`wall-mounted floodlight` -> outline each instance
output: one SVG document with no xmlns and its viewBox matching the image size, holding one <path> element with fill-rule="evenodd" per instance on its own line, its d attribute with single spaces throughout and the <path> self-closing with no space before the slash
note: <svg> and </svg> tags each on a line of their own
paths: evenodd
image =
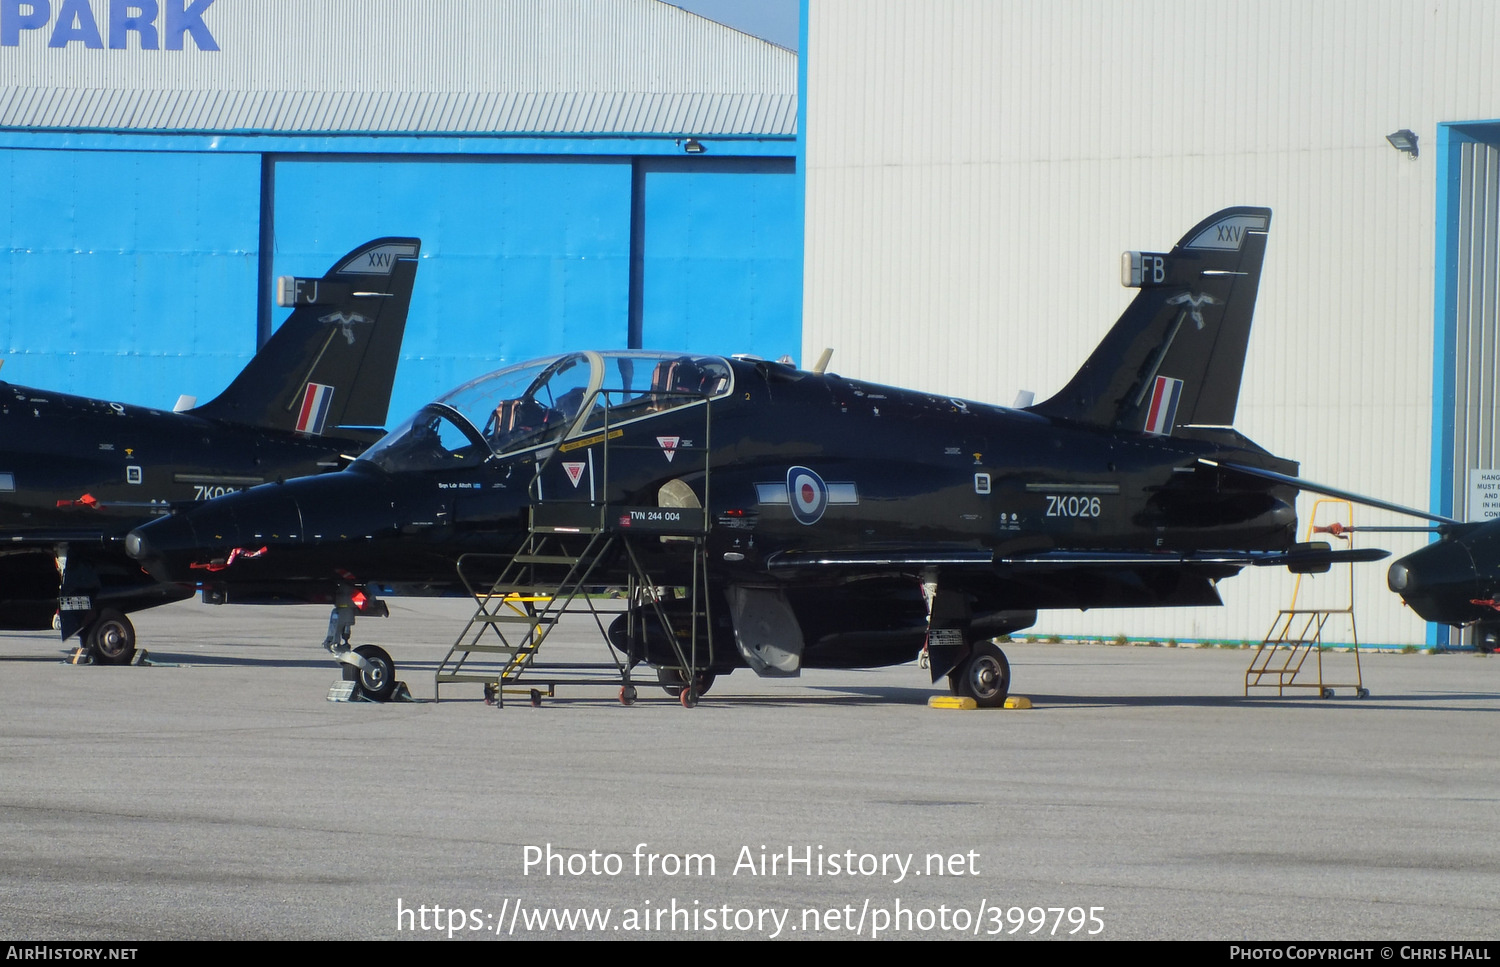
<svg viewBox="0 0 1500 967">
<path fill-rule="evenodd" d="M 1401 129 L 1386 136 L 1389 143 L 1395 148 L 1413 158 L 1418 157 L 1418 136 L 1409 129 Z"/>
<path fill-rule="evenodd" d="M 687 139 L 682 145 L 684 151 L 689 154 L 700 154 L 705 152 L 706 148 L 702 143 L 695 139 Z"/>
</svg>

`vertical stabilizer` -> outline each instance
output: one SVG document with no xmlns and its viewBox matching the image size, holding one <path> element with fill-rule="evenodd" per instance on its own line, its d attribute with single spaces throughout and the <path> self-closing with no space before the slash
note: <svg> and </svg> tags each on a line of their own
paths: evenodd
<svg viewBox="0 0 1500 967">
<path fill-rule="evenodd" d="M 338 260 L 322 279 L 283 277 L 277 281 L 277 303 L 294 310 L 222 394 L 190 412 L 208 419 L 318 435 L 340 426 L 371 427 L 384 425 L 411 298 L 421 240 L 387 237 L 368 242 Z"/>
<path fill-rule="evenodd" d="M 1041 416 L 1164 435 L 1186 425 L 1228 426 L 1233 423 L 1271 216 L 1269 208 L 1238 207 L 1220 211 L 1199 223 L 1168 253 L 1127 252 L 1122 262 L 1123 283 L 1141 290 L 1098 347 L 1062 391 L 1030 409 Z"/>
</svg>

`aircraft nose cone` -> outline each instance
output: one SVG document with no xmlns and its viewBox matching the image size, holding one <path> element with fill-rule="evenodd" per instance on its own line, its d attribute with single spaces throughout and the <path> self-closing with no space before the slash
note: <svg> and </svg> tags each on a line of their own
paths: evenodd
<svg viewBox="0 0 1500 967">
<path fill-rule="evenodd" d="M 1443 540 L 1403 557 L 1390 566 L 1387 577 L 1389 589 L 1399 594 L 1424 620 L 1450 624 L 1460 624 L 1478 617 L 1473 600 L 1481 597 L 1474 559 L 1466 545 L 1456 540 Z"/>
<path fill-rule="evenodd" d="M 1399 594 L 1405 591 L 1409 585 L 1410 577 L 1407 566 L 1400 560 L 1391 565 L 1388 571 L 1388 586 L 1390 590 Z"/>
</svg>

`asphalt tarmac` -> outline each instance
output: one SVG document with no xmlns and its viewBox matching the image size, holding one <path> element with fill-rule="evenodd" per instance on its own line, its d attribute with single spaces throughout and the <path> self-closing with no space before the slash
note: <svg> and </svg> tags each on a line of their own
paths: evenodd
<svg viewBox="0 0 1500 967">
<path fill-rule="evenodd" d="M 915 665 L 763 681 L 744 671 L 720 680 L 698 708 L 685 709 L 652 686 L 632 708 L 619 705 L 614 688 L 564 688 L 541 705 L 485 706 L 478 685 L 447 686 L 434 704 L 432 672 L 471 610 L 456 601 L 393 599 L 391 619 L 360 621 L 355 640 L 379 642 L 393 654 L 416 702 L 386 705 L 329 703 L 324 696 L 340 675 L 320 649 L 326 609 L 172 606 L 134 616 L 155 667 L 72 667 L 52 635 L 13 635 L 0 642 L 0 938 L 15 940 L 577 938 L 821 937 L 1332 940 L 1495 939 L 1500 930 L 1497 753 L 1500 657 L 1365 654 L 1362 677 L 1371 697 L 1242 694 L 1248 651 L 1012 643 L 1013 693 L 1031 698 L 1032 710 L 946 711 L 926 707 L 936 690 Z M 593 627 L 581 618 L 551 643 L 554 658 L 609 660 Z M 1330 654 L 1325 678 L 1352 682 L 1353 657 Z"/>
</svg>

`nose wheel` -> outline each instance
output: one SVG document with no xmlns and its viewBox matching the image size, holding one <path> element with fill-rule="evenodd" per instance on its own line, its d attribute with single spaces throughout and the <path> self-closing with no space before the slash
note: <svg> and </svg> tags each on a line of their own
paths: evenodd
<svg viewBox="0 0 1500 967">
<path fill-rule="evenodd" d="M 363 659 L 362 664 L 343 663 L 345 681 L 354 681 L 363 695 L 371 701 L 384 702 L 390 699 L 396 687 L 396 678 L 394 662 L 386 651 L 378 646 L 367 644 L 353 649 L 353 653 Z"/>
</svg>

